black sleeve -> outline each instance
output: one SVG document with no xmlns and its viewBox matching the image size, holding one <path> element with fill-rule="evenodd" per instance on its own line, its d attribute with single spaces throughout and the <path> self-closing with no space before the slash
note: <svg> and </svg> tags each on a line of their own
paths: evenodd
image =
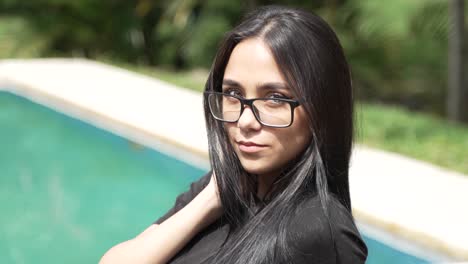
<svg viewBox="0 0 468 264">
<path fill-rule="evenodd" d="M 334 263 L 341 264 L 360 264 L 365 263 L 368 254 L 366 245 L 362 239 L 350 212 L 336 200 L 333 198 L 329 207 L 329 211 L 330 223 L 326 218 L 319 200 L 315 199 L 311 202 L 307 202 L 304 207 L 298 209 L 297 213 L 293 218 L 291 229 L 291 236 L 293 248 L 293 263 L 301 264 L 312 263 L 325 263 L 330 264 Z"/>
<path fill-rule="evenodd" d="M 179 195 L 176 199 L 174 206 L 167 212 L 152 224 L 160 224 L 183 208 L 207 186 L 210 180 L 212 172 L 210 170 L 208 173 L 195 182 L 191 183 L 189 190 Z"/>
<path fill-rule="evenodd" d="M 336 245 L 339 258 L 339 263 L 365 263 L 368 254 L 368 250 L 366 245 L 361 236 L 355 224 L 354 220 L 349 212 L 343 207 L 343 211 L 338 211 L 339 214 L 331 215 L 335 217 L 340 217 L 343 219 L 336 221 L 335 228 Z"/>
</svg>

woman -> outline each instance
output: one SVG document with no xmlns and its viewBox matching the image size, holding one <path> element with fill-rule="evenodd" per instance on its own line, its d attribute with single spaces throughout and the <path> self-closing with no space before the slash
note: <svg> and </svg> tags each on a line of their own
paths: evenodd
<svg viewBox="0 0 468 264">
<path fill-rule="evenodd" d="M 191 185 L 191 189 L 177 198 L 174 208 L 135 238 L 115 246 L 103 256 L 101 263 L 336 263 L 364 263 L 367 256 L 367 248 L 356 227 L 352 216 L 348 182 L 348 171 L 353 132 L 353 104 L 350 73 L 340 44 L 332 29 L 319 17 L 300 10 L 276 6 L 269 6 L 256 9 L 242 23 L 227 34 L 219 49 L 205 87 L 204 104 L 212 171 Z"/>
</svg>

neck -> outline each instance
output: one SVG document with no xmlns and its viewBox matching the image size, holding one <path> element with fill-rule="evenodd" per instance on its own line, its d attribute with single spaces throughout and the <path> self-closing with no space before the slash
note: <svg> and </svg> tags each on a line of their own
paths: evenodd
<svg viewBox="0 0 468 264">
<path fill-rule="evenodd" d="M 257 177 L 258 181 L 257 196 L 258 198 L 263 200 L 264 199 L 266 194 L 270 189 L 274 181 L 278 175 L 275 173 L 273 174 L 266 174 L 258 175 Z"/>
</svg>

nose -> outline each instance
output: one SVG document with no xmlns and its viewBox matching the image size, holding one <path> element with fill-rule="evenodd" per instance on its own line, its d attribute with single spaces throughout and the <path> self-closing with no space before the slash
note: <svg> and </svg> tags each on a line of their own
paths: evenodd
<svg viewBox="0 0 468 264">
<path fill-rule="evenodd" d="M 237 126 L 242 130 L 259 130 L 262 126 L 255 117 L 252 109 L 248 106 L 244 106 L 244 110 L 241 115 L 237 123 Z"/>
</svg>

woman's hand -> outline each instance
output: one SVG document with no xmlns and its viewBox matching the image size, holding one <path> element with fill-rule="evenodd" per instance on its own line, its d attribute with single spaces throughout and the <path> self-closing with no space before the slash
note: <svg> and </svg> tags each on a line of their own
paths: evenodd
<svg viewBox="0 0 468 264">
<path fill-rule="evenodd" d="M 121 243 L 110 249 L 102 258 L 100 263 L 105 264 L 110 263 L 114 264 L 127 263 L 166 263 L 190 241 L 195 235 L 218 219 L 223 212 L 215 177 L 213 172 L 209 183 L 194 199 L 183 208 L 159 225 L 153 225 L 135 238 Z"/>
</svg>

